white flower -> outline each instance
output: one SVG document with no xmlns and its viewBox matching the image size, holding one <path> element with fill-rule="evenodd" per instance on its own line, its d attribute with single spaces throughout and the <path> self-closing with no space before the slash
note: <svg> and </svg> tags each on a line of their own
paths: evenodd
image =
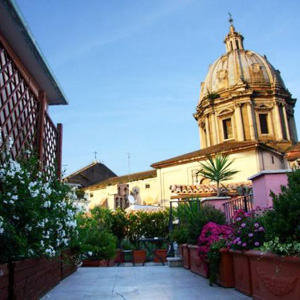
<svg viewBox="0 0 300 300">
<path fill-rule="evenodd" d="M 44 241 L 42 240 L 41 239 L 40 243 L 42 247 L 46 246 L 44 245 Z"/>
<path fill-rule="evenodd" d="M 4 231 L 4 229 L 2 228 L 0 228 L 0 233 L 1 235 Z"/>
<path fill-rule="evenodd" d="M 13 200 L 18 200 L 18 196 L 16 195 L 15 195 L 10 198 Z"/>
<path fill-rule="evenodd" d="M 92 251 L 88 251 L 88 255 L 91 256 L 93 255 L 93 252 Z"/>
</svg>

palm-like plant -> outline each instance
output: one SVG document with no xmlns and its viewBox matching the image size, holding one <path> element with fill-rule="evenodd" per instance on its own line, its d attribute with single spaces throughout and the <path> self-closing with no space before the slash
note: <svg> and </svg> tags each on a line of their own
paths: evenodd
<svg viewBox="0 0 300 300">
<path fill-rule="evenodd" d="M 219 198 L 220 194 L 220 182 L 225 180 L 229 180 L 233 178 L 231 177 L 240 171 L 232 169 L 231 170 L 231 166 L 233 162 L 233 160 L 230 161 L 228 155 L 225 155 L 217 154 L 214 160 L 211 156 L 207 156 L 208 161 L 205 163 L 200 163 L 202 169 L 197 172 L 197 174 L 200 174 L 206 178 L 216 182 L 217 186 L 217 195 Z"/>
</svg>

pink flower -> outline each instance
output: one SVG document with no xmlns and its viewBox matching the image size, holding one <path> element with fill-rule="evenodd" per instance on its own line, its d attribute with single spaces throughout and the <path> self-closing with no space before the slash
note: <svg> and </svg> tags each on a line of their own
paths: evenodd
<svg viewBox="0 0 300 300">
<path fill-rule="evenodd" d="M 259 242 L 255 242 L 254 244 L 257 248 L 260 244 Z"/>
<path fill-rule="evenodd" d="M 247 243 L 243 243 L 242 246 L 245 247 L 247 246 Z"/>
<path fill-rule="evenodd" d="M 259 227 L 259 225 L 260 224 L 256 223 L 255 222 L 254 227 L 258 228 L 256 227 Z"/>
<path fill-rule="evenodd" d="M 253 233 L 249 233 L 248 235 L 249 237 L 253 237 Z"/>
<path fill-rule="evenodd" d="M 264 231 L 264 228 L 263 227 L 259 227 L 259 231 Z"/>
<path fill-rule="evenodd" d="M 242 223 L 241 226 L 243 228 L 247 225 L 244 223 Z"/>
</svg>

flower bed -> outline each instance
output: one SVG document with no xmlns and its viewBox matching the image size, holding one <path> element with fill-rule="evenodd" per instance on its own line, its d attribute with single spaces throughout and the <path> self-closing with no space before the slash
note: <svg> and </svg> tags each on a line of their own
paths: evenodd
<svg viewBox="0 0 300 300">
<path fill-rule="evenodd" d="M 292 256 L 281 257 L 277 255 L 269 253 L 252 250 L 246 252 L 246 254 L 250 260 L 251 280 L 253 291 L 252 298 L 259 300 L 266 300 L 270 299 L 275 300 L 288 300 L 299 299 L 300 291 L 300 261 L 299 256 L 294 257 Z"/>
</svg>

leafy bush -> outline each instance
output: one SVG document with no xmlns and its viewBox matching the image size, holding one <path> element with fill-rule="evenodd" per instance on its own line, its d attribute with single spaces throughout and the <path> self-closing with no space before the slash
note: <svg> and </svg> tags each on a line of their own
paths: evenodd
<svg viewBox="0 0 300 300">
<path fill-rule="evenodd" d="M 173 231 L 170 233 L 170 237 L 172 241 L 176 241 L 179 244 L 183 244 L 187 243 L 187 236 L 188 232 L 186 227 L 184 226 L 177 226 L 179 227 L 175 227 Z"/>
<path fill-rule="evenodd" d="M 158 237 L 167 238 L 168 234 L 168 229 L 169 215 L 168 210 L 163 210 L 161 211 L 150 212 L 138 211 L 132 211 L 127 214 L 127 222 L 128 220 L 126 231 L 126 237 L 130 242 L 133 245 L 137 248 L 140 246 L 138 240 L 143 237 Z"/>
<path fill-rule="evenodd" d="M 76 198 L 70 187 L 63 183 L 57 178 L 55 170 L 49 170 L 50 172 L 40 172 L 38 159 L 27 151 L 26 158 L 16 161 L 11 158 L 9 149 L 5 152 L 0 152 L 0 156 L 5 160 L 0 164 L 0 263 L 16 260 L 29 257 L 39 257 L 41 256 L 50 257 L 58 255 L 64 249 L 69 246 L 71 240 L 76 234 L 76 222 L 75 218 L 76 210 L 73 206 L 71 200 Z"/>
<path fill-rule="evenodd" d="M 300 243 L 299 241 L 295 241 L 288 243 L 280 243 L 279 239 L 280 238 L 276 237 L 274 239 L 268 242 L 265 242 L 261 248 L 260 248 L 262 251 L 271 252 L 275 253 L 279 255 L 288 255 L 299 254 L 300 252 Z"/>
<path fill-rule="evenodd" d="M 126 216 L 126 212 L 124 210 L 118 209 L 116 211 L 112 212 L 111 217 L 112 218 L 111 223 L 111 231 L 113 234 L 113 235 L 117 237 L 117 243 L 119 248 L 121 248 L 121 243 L 124 238 L 125 238 L 126 234 L 126 229 L 128 225 L 128 220 Z"/>
<path fill-rule="evenodd" d="M 264 233 L 265 229 L 262 222 L 262 217 L 257 216 L 254 210 L 250 212 L 246 212 L 242 210 L 239 210 L 235 212 L 232 225 L 233 231 L 228 244 L 232 249 L 239 250 L 244 250 L 257 248 L 261 246 L 264 240 L 265 235 Z"/>
<path fill-rule="evenodd" d="M 187 240 L 189 244 L 197 244 L 199 235 L 204 225 L 210 222 L 214 222 L 214 223 L 222 225 L 226 223 L 226 218 L 224 213 L 220 210 L 215 208 L 215 207 L 208 205 L 200 207 L 200 211 L 196 213 L 194 211 L 189 217 L 187 222 L 183 223 L 183 226 L 186 226 L 188 234 L 187 235 Z"/>
<path fill-rule="evenodd" d="M 79 227 L 78 229 L 79 233 L 78 238 L 78 243 L 80 251 L 86 257 L 90 259 L 95 260 L 109 259 L 115 256 L 117 248 L 116 247 L 116 238 L 105 226 L 99 225 L 99 220 L 95 219 L 93 215 L 91 215 L 81 213 L 78 217 L 78 223 Z"/>
<path fill-rule="evenodd" d="M 266 235 L 268 240 L 272 240 L 277 236 L 279 244 L 289 244 L 300 240 L 300 173 L 300 169 L 298 169 L 288 174 L 288 187 L 282 186 L 280 195 L 275 195 L 272 191 L 271 194 L 273 201 L 273 210 L 267 211 L 264 217 L 266 231 Z"/>
</svg>

